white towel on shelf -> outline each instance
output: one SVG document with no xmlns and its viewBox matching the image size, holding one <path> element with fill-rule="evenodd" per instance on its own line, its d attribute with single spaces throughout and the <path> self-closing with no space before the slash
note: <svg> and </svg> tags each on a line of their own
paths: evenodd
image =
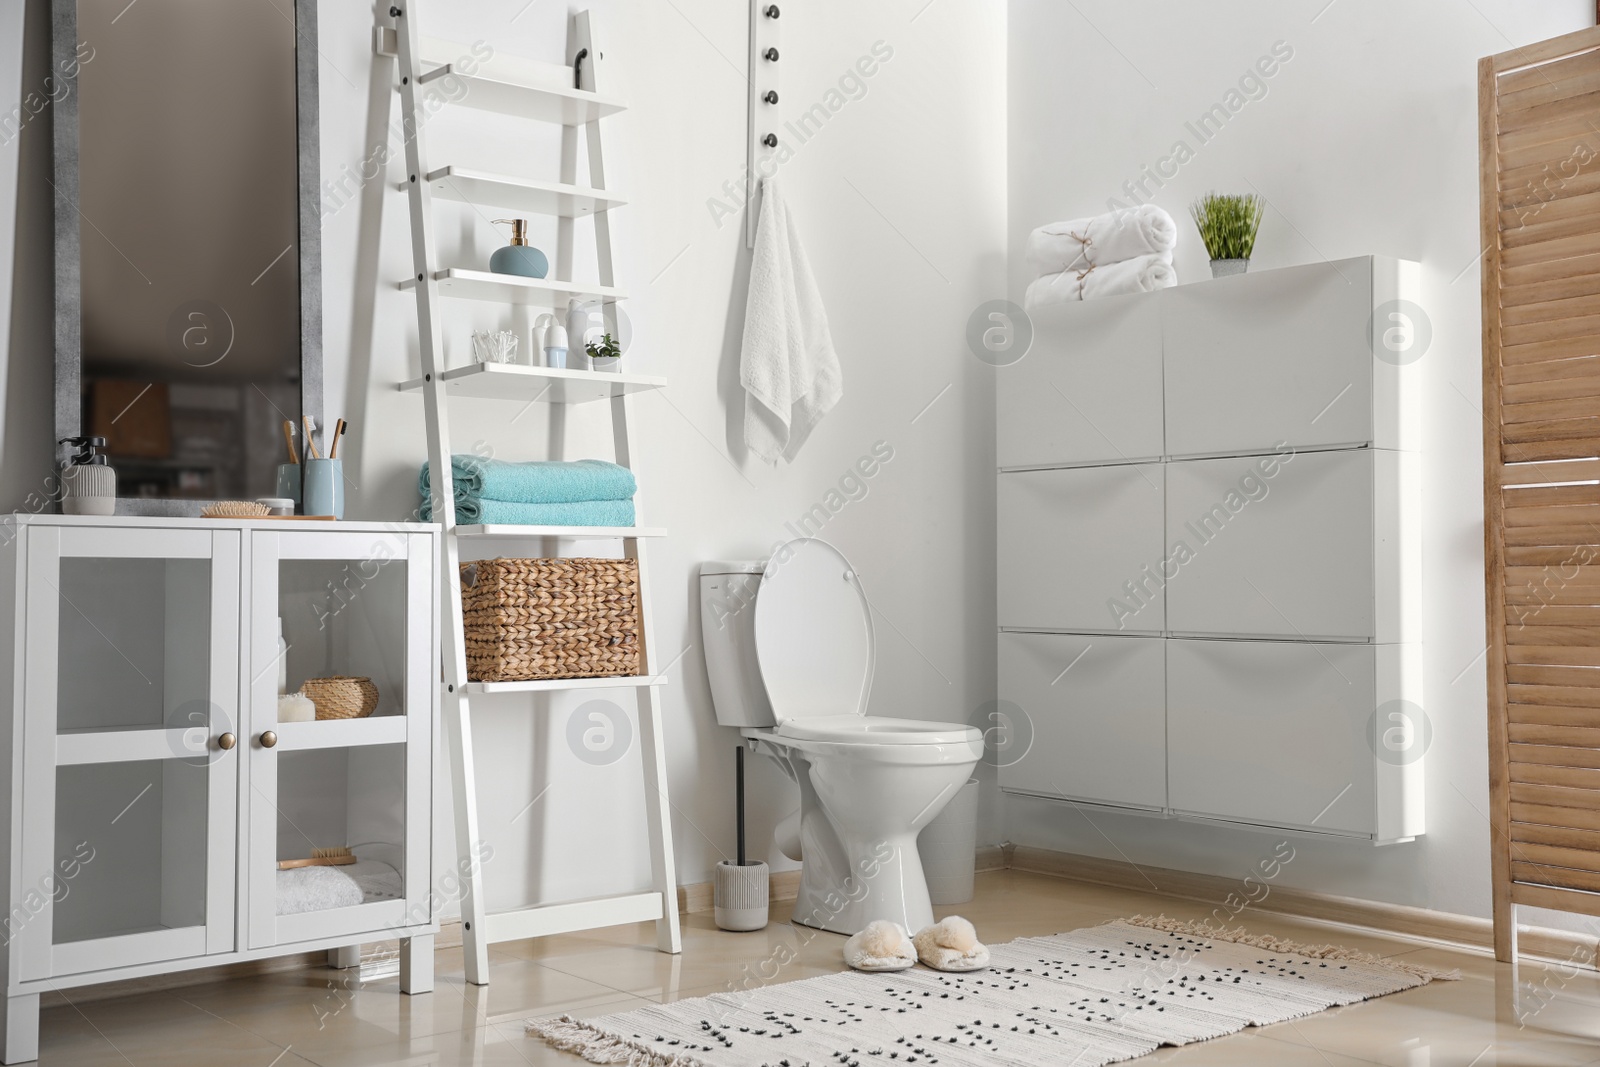
<svg viewBox="0 0 1600 1067">
<path fill-rule="evenodd" d="M 746 394 L 743 435 L 750 451 L 770 463 L 793 458 L 817 424 L 842 397 L 842 375 L 821 298 L 791 215 L 774 179 L 763 181 L 759 223 L 751 267 L 740 362 L 740 383 Z"/>
<path fill-rule="evenodd" d="M 1094 217 L 1047 224 L 1032 231 L 1026 245 L 1025 258 L 1044 274 L 1100 266 L 1153 254 L 1166 254 L 1169 259 L 1176 243 L 1177 231 L 1172 217 L 1164 210 L 1154 205 L 1147 204 Z"/>
<path fill-rule="evenodd" d="M 1072 270 L 1042 275 L 1029 285 L 1025 294 L 1025 309 L 1031 311 L 1052 305 L 1150 291 L 1175 285 L 1177 278 L 1168 254 L 1154 254 L 1081 270 Z"/>
<path fill-rule="evenodd" d="M 381 861 L 359 860 L 354 864 L 335 866 L 310 866 L 277 871 L 276 915 L 288 915 L 350 907 L 377 901 L 404 899 L 403 880 L 395 867 Z"/>
</svg>

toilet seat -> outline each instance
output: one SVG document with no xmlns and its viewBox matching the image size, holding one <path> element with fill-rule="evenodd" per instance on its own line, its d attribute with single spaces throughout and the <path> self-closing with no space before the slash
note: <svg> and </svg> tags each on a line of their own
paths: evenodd
<svg viewBox="0 0 1600 1067">
<path fill-rule="evenodd" d="M 976 728 L 954 723 L 943 723 L 901 718 L 854 715 L 838 715 L 786 721 L 778 726 L 776 732 L 780 737 L 838 743 L 877 745 L 911 745 L 962 744 L 981 739 L 981 733 Z"/>
</svg>

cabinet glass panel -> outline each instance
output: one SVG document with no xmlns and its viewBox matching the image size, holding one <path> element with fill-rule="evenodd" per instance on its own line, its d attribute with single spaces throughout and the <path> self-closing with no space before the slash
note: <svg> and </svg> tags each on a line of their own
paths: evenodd
<svg viewBox="0 0 1600 1067">
<path fill-rule="evenodd" d="M 178 758 L 67 765 L 56 768 L 56 811 L 53 884 L 36 888 L 53 896 L 53 937 L 56 944 L 205 925 L 207 898 L 207 845 L 209 761 L 205 756 Z"/>
<path fill-rule="evenodd" d="M 406 744 L 374 744 L 345 747 L 311 748 L 278 752 L 276 914 L 283 916 L 405 899 L 406 783 Z M 333 865 L 291 866 L 324 849 L 349 849 L 356 862 Z"/>
<path fill-rule="evenodd" d="M 208 699 L 212 604 L 210 559 L 63 557 L 59 567 L 57 727 L 60 732 L 175 727 L 209 729 L 214 711 Z"/>
<path fill-rule="evenodd" d="M 346 717 L 376 701 L 369 714 L 376 716 L 405 714 L 406 618 L 406 561 L 368 558 L 360 560 L 282 560 L 279 565 L 279 615 L 287 654 L 280 666 L 279 692 L 295 692 L 313 681 L 307 695 L 320 702 L 318 719 Z M 359 681 L 315 684 L 328 678 L 365 679 L 371 686 Z"/>
</svg>

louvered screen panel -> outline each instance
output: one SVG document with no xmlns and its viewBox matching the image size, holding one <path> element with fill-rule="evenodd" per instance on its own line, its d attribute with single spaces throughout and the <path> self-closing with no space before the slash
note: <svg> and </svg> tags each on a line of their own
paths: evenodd
<svg viewBox="0 0 1600 1067">
<path fill-rule="evenodd" d="M 1600 914 L 1600 173 L 1600 33 L 1597 28 L 1482 60 L 1480 80 L 1486 556 L 1491 804 L 1496 955 L 1504 961 L 1514 954 L 1513 903 Z"/>
</svg>

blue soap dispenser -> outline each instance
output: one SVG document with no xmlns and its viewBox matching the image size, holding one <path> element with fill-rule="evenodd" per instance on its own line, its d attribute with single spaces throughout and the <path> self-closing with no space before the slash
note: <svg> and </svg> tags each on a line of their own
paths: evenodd
<svg viewBox="0 0 1600 1067">
<path fill-rule="evenodd" d="M 512 227 L 512 235 L 510 244 L 495 251 L 491 256 L 489 265 L 491 272 L 541 279 L 547 276 L 549 266 L 547 258 L 543 252 L 527 243 L 526 236 L 526 220 L 520 219 L 493 220 L 496 224 L 507 223 Z"/>
</svg>

